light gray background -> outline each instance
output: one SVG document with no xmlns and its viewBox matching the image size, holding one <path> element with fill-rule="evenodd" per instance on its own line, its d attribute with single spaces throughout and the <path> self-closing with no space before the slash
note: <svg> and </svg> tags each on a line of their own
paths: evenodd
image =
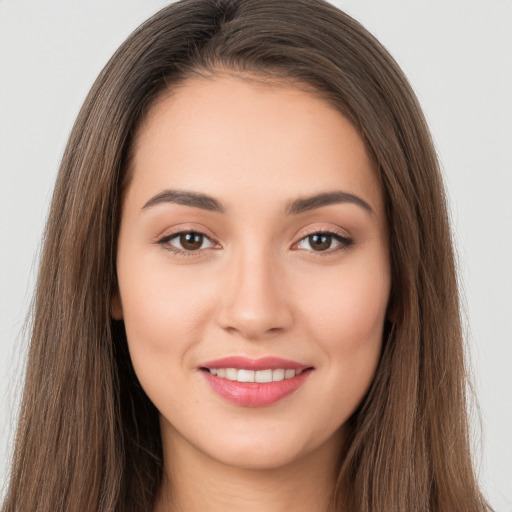
<svg viewBox="0 0 512 512">
<path fill-rule="evenodd" d="M 459 256 L 460 275 L 466 300 L 467 329 L 476 389 L 480 403 L 483 433 L 480 437 L 478 417 L 474 414 L 475 452 L 483 488 L 497 512 L 512 512 L 512 92 L 512 2 L 508 0 L 340 0 L 335 3 L 357 18 L 384 43 L 406 72 L 424 107 L 443 164 Z M 39 243 L 58 165 L 71 126 L 90 85 L 113 51 L 138 24 L 167 3 L 161 0 L 116 1 L 68 0 L 54 1 L 0 0 L 0 484 L 5 481 L 24 361 L 25 339 L 21 331 L 35 281 Z"/>
</svg>

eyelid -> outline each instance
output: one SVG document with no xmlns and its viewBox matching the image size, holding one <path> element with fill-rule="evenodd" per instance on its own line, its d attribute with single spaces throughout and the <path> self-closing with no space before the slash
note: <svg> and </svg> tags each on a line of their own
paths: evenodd
<svg viewBox="0 0 512 512">
<path fill-rule="evenodd" d="M 213 236 L 206 233 L 207 229 L 203 227 L 199 228 L 192 226 L 186 226 L 180 225 L 164 232 L 164 234 L 158 236 L 153 242 L 161 246 L 165 249 L 180 256 L 197 256 L 204 253 L 206 250 L 215 249 L 219 249 L 221 246 Z M 170 245 L 169 242 L 180 235 L 189 233 L 193 233 L 201 235 L 209 241 L 211 242 L 212 246 L 207 248 L 194 250 L 186 250 Z"/>
<path fill-rule="evenodd" d="M 338 228 L 330 226 L 316 226 L 313 228 L 309 228 L 298 235 L 300 238 L 291 246 L 297 250 L 303 250 L 308 252 L 312 252 L 320 256 L 325 255 L 333 254 L 341 250 L 346 250 L 354 244 L 354 240 L 352 236 Z M 297 246 L 307 238 L 316 234 L 322 234 L 331 236 L 340 242 L 340 246 L 333 249 L 328 249 L 324 251 L 317 251 L 305 249 L 299 249 Z"/>
<path fill-rule="evenodd" d="M 210 230 L 207 227 L 200 224 L 192 223 L 185 223 L 164 230 L 158 235 L 154 238 L 154 242 L 157 243 L 161 240 L 165 238 L 169 238 L 176 235 L 184 233 L 196 233 L 200 234 L 217 243 L 215 236 L 211 234 Z"/>
<path fill-rule="evenodd" d="M 162 246 L 169 251 L 182 256 L 197 256 L 211 249 L 218 249 L 222 248 L 216 239 L 204 231 L 209 231 L 205 227 L 187 226 L 180 225 L 164 232 L 165 234 L 158 236 L 153 242 Z M 307 229 L 302 232 L 296 242 L 292 244 L 291 249 L 304 251 L 314 253 L 318 255 L 327 255 L 335 253 L 341 250 L 346 250 L 354 244 L 354 240 L 351 236 L 339 228 L 331 226 L 315 226 Z M 191 250 L 181 249 L 167 243 L 182 234 L 195 233 L 203 236 L 213 245 L 204 249 Z M 316 234 L 329 235 L 336 239 L 340 245 L 334 249 L 330 248 L 324 251 L 316 251 L 312 249 L 299 249 L 297 246 L 307 238 Z"/>
<path fill-rule="evenodd" d="M 317 234 L 328 234 L 339 237 L 344 240 L 354 240 L 351 234 L 345 230 L 337 226 L 321 224 L 316 224 L 316 225 L 307 227 L 307 228 L 298 232 L 295 236 L 297 242 L 294 243 L 294 245 L 305 238 L 312 235 Z"/>
<path fill-rule="evenodd" d="M 302 239 L 308 236 L 315 234 L 322 233 L 336 235 L 342 238 L 348 239 L 352 238 L 350 234 L 347 231 L 335 226 L 329 225 L 316 225 L 313 227 L 309 227 L 304 230 L 297 233 L 296 237 Z"/>
</svg>

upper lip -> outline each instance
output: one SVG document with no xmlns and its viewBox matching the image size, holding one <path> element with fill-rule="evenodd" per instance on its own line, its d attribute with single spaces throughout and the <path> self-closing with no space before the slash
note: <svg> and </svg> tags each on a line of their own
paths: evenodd
<svg viewBox="0 0 512 512">
<path fill-rule="evenodd" d="M 311 367 L 311 365 L 307 365 L 291 360 L 270 356 L 254 359 L 242 356 L 231 356 L 206 362 L 200 365 L 201 368 L 215 369 L 216 368 L 230 368 L 254 370 L 279 369 L 285 369 L 303 370 Z"/>
</svg>

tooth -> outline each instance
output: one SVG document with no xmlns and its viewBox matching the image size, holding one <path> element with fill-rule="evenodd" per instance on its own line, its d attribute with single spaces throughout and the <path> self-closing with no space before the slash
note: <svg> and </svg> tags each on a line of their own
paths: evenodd
<svg viewBox="0 0 512 512">
<path fill-rule="evenodd" d="M 237 373 L 238 373 L 237 369 L 233 368 L 228 368 L 224 371 L 226 372 L 225 377 L 226 379 L 234 381 L 237 380 Z"/>
<path fill-rule="evenodd" d="M 276 369 L 272 371 L 272 380 L 275 381 L 279 381 L 284 380 L 285 376 L 285 370 L 283 369 Z"/>
<path fill-rule="evenodd" d="M 255 374 L 254 381 L 260 383 L 267 383 L 272 382 L 273 379 L 272 370 L 268 369 L 269 370 L 263 370 L 255 371 Z"/>
<path fill-rule="evenodd" d="M 238 376 L 237 380 L 240 382 L 254 382 L 255 378 L 255 371 L 253 370 L 249 370 L 242 369 L 238 370 Z"/>
<path fill-rule="evenodd" d="M 211 374 L 223 378 L 233 381 L 244 382 L 268 383 L 281 381 L 285 379 L 289 379 L 301 374 L 303 370 L 281 369 L 252 370 L 231 368 L 214 368 L 209 370 Z"/>
</svg>

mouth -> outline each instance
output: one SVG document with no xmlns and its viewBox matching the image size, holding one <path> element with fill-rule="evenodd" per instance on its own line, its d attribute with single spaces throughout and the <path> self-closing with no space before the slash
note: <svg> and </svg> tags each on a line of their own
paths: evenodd
<svg viewBox="0 0 512 512">
<path fill-rule="evenodd" d="M 287 379 L 292 379 L 306 370 L 283 369 L 285 368 L 256 370 L 231 368 L 200 368 L 204 371 L 208 371 L 212 375 L 232 381 L 244 383 L 254 382 L 259 383 L 263 383 L 278 382 Z"/>
<path fill-rule="evenodd" d="M 268 357 L 255 360 L 243 357 L 230 357 L 205 363 L 199 367 L 211 389 L 223 398 L 236 405 L 248 407 L 263 407 L 268 406 L 284 398 L 300 388 L 313 371 L 314 367 L 279 358 Z"/>
</svg>

